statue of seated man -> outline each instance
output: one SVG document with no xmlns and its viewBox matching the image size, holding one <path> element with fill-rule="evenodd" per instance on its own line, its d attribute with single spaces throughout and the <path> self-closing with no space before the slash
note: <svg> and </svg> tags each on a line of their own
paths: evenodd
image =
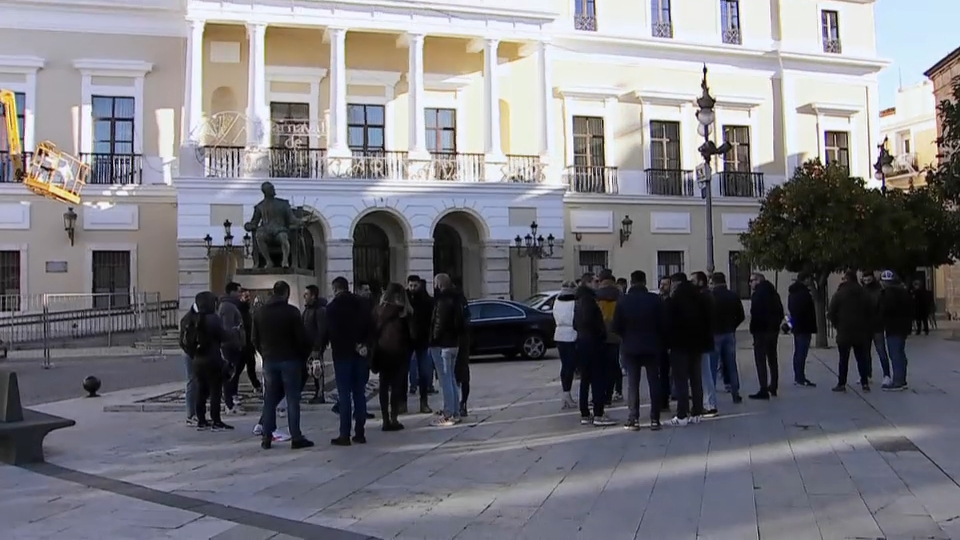
<svg viewBox="0 0 960 540">
<path fill-rule="evenodd" d="M 259 255 L 264 259 L 266 268 L 274 268 L 275 264 L 271 255 L 279 248 L 281 255 L 281 266 L 288 269 L 290 265 L 290 231 L 300 225 L 288 200 L 277 198 L 275 188 L 271 182 L 267 181 L 262 184 L 261 189 L 264 198 L 254 208 L 253 216 L 250 221 L 243 226 L 246 231 L 253 233 Z"/>
</svg>

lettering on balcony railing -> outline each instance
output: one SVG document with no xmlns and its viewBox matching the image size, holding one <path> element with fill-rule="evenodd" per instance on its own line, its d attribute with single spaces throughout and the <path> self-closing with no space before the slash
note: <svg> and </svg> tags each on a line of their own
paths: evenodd
<svg viewBox="0 0 960 540">
<path fill-rule="evenodd" d="M 81 160 L 90 166 L 90 172 L 86 184 L 103 185 L 121 185 L 140 184 L 142 180 L 142 156 L 138 154 L 83 153 L 81 153 Z"/>
<path fill-rule="evenodd" d="M 205 146 L 200 148 L 203 156 L 204 172 L 205 177 L 232 178 L 237 178 L 242 176 L 243 166 L 245 151 L 244 147 L 238 146 Z"/>
<path fill-rule="evenodd" d="M 545 179 L 543 165 L 540 156 L 507 155 L 507 162 L 502 169 L 502 181 L 516 183 L 543 183 Z"/>
<path fill-rule="evenodd" d="M 575 193 L 594 193 L 615 194 L 619 192 L 618 179 L 618 167 L 592 166 L 582 166 L 574 165 L 566 169 L 565 173 L 568 182 L 569 190 Z"/>
<path fill-rule="evenodd" d="M 583 15 L 576 15 L 574 18 L 575 30 L 590 31 L 597 31 L 597 20 L 595 16 Z"/>
<path fill-rule="evenodd" d="M 430 160 L 426 167 L 419 167 L 416 173 L 416 180 L 463 181 L 470 182 L 482 182 L 485 177 L 485 154 L 439 153 L 432 153 Z"/>
<path fill-rule="evenodd" d="M 14 173 L 13 162 L 8 151 L 0 151 L 0 183 L 14 183 L 18 181 Z M 25 152 L 21 155 L 23 162 L 25 168 L 32 158 L 32 152 Z"/>
<path fill-rule="evenodd" d="M 672 22 L 668 21 L 664 22 L 654 22 L 652 25 L 652 37 L 661 38 L 673 38 L 673 31 Z"/>
<path fill-rule="evenodd" d="M 724 30 L 723 35 L 723 43 L 728 44 L 733 44 L 738 45 L 742 43 L 741 33 L 740 29 L 735 27 L 731 27 Z"/>
<path fill-rule="evenodd" d="M 408 152 L 402 152 L 370 150 L 353 150 L 351 157 L 339 158 L 328 158 L 326 172 L 328 177 L 335 178 L 379 180 L 401 180 L 408 177 Z"/>
<path fill-rule="evenodd" d="M 646 172 L 647 193 L 651 195 L 683 197 L 690 197 L 694 196 L 694 180 L 692 171 L 675 169 L 647 169 Z"/>
<path fill-rule="evenodd" d="M 894 172 L 890 175 L 891 177 L 911 174 L 915 174 L 919 172 L 919 165 L 916 153 L 906 153 L 895 156 L 893 164 Z"/>
<path fill-rule="evenodd" d="M 720 189 L 720 196 L 725 197 L 759 198 L 763 197 L 765 193 L 764 178 L 763 173 L 751 172 L 725 171 L 719 173 Z"/>
<path fill-rule="evenodd" d="M 270 177 L 275 178 L 322 178 L 325 167 L 326 149 L 274 147 L 270 149 Z"/>
<path fill-rule="evenodd" d="M 840 39 L 828 39 L 823 41 L 823 51 L 826 53 L 837 54 L 841 54 L 842 51 Z"/>
</svg>

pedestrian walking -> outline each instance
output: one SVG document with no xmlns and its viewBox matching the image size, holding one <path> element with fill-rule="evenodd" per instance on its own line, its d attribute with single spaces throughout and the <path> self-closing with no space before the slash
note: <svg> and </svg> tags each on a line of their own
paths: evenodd
<svg viewBox="0 0 960 540">
<path fill-rule="evenodd" d="M 242 410 L 235 401 L 239 388 L 239 381 L 243 368 L 243 346 L 247 340 L 246 336 L 247 330 L 244 326 L 240 300 L 241 286 L 235 282 L 230 282 L 225 287 L 225 293 L 219 300 L 217 312 L 224 330 L 234 334 L 229 343 L 225 343 L 221 351 L 225 365 L 223 388 L 223 399 L 227 415 L 232 415 L 242 414 Z"/>
<path fill-rule="evenodd" d="M 880 298 L 880 313 L 886 337 L 886 343 L 892 366 L 892 379 L 889 383 L 882 386 L 882 390 L 889 391 L 901 391 L 907 389 L 907 370 L 908 362 L 905 346 L 912 329 L 913 299 L 894 272 L 888 270 L 881 273 L 881 281 L 883 288 L 883 293 Z"/>
<path fill-rule="evenodd" d="M 855 270 L 844 273 L 841 284 L 831 299 L 828 310 L 828 318 L 836 330 L 836 341 L 839 355 L 838 382 L 832 391 L 839 392 L 846 392 L 850 354 L 853 353 L 857 364 L 862 389 L 865 393 L 870 391 L 868 375 L 869 354 L 874 326 L 874 317 L 872 301 L 867 293 L 858 282 Z"/>
<path fill-rule="evenodd" d="M 883 375 L 882 384 L 889 384 L 891 380 L 890 364 L 883 327 L 884 323 L 880 314 L 880 298 L 883 293 L 883 288 L 876 278 L 874 271 L 870 270 L 863 270 L 861 278 L 861 283 L 871 302 L 872 322 L 872 344 L 878 355 Z M 872 380 L 873 376 L 872 357 L 868 365 L 868 379 Z"/>
<path fill-rule="evenodd" d="M 812 279 L 809 273 L 801 272 L 794 283 L 788 288 L 788 310 L 794 346 L 793 359 L 794 385 L 802 387 L 815 387 L 817 386 L 806 377 L 805 367 L 813 335 L 817 333 L 816 316 L 816 308 L 810 288 Z"/>
<path fill-rule="evenodd" d="M 574 327 L 574 318 L 576 286 L 574 282 L 568 281 L 563 283 L 560 293 L 554 302 L 553 315 L 556 325 L 554 336 L 561 362 L 560 375 L 562 394 L 562 400 L 561 409 L 576 409 L 577 404 L 572 395 L 572 386 L 577 364 L 577 353 L 576 349 L 577 333 Z"/>
<path fill-rule="evenodd" d="M 760 273 L 754 273 L 751 277 L 751 285 L 753 289 L 751 296 L 751 317 L 749 328 L 753 338 L 753 351 L 759 386 L 758 392 L 747 397 L 756 400 L 767 400 L 772 396 L 777 397 L 779 379 L 778 348 L 779 335 L 784 318 L 783 304 L 775 287 Z"/>
</svg>

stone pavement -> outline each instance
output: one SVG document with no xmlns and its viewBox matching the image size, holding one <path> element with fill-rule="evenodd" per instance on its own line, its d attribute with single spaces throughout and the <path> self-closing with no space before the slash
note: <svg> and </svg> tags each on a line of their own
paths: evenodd
<svg viewBox="0 0 960 540">
<path fill-rule="evenodd" d="M 7 539 L 28 540 L 46 538 L 175 539 L 327 539 L 392 538 L 441 540 L 502 539 L 807 540 L 960 538 L 960 416 L 953 414 L 960 385 L 959 344 L 934 337 L 910 340 L 911 391 L 900 393 L 831 393 L 836 350 L 815 351 L 807 375 L 820 385 L 812 390 L 783 383 L 780 397 L 765 403 L 731 404 L 727 395 L 721 397 L 721 417 L 681 429 L 634 433 L 618 428 L 581 428 L 576 413 L 559 413 L 556 360 L 473 365 L 472 423 L 441 429 L 428 427 L 426 415 L 405 417 L 406 431 L 382 434 L 372 422 L 368 445 L 333 449 L 326 444 L 337 428 L 333 414 L 313 411 L 304 418 L 305 432 L 319 444 L 315 449 L 294 452 L 281 445 L 263 452 L 249 432 L 255 417 L 234 418 L 236 433 L 199 433 L 183 426 L 180 413 L 103 413 L 103 404 L 128 402 L 158 389 L 121 392 L 98 400 L 73 400 L 37 408 L 76 419 L 79 425 L 48 437 L 48 465 L 25 469 L 0 466 L 0 519 Z M 750 353 L 741 348 L 740 367 L 747 392 L 756 389 Z M 789 340 L 784 337 L 780 348 L 782 381 L 790 383 Z M 623 420 L 626 411 L 615 408 L 612 415 Z"/>
</svg>

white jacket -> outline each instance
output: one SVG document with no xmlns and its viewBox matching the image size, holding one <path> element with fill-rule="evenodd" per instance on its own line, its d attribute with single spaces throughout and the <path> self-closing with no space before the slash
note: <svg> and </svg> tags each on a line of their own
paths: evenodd
<svg viewBox="0 0 960 540">
<path fill-rule="evenodd" d="M 556 324 L 556 328 L 554 338 L 555 342 L 574 342 L 577 338 L 577 333 L 573 326 L 574 318 L 575 300 L 563 300 L 557 299 L 554 304 L 553 310 L 553 314 Z"/>
</svg>

